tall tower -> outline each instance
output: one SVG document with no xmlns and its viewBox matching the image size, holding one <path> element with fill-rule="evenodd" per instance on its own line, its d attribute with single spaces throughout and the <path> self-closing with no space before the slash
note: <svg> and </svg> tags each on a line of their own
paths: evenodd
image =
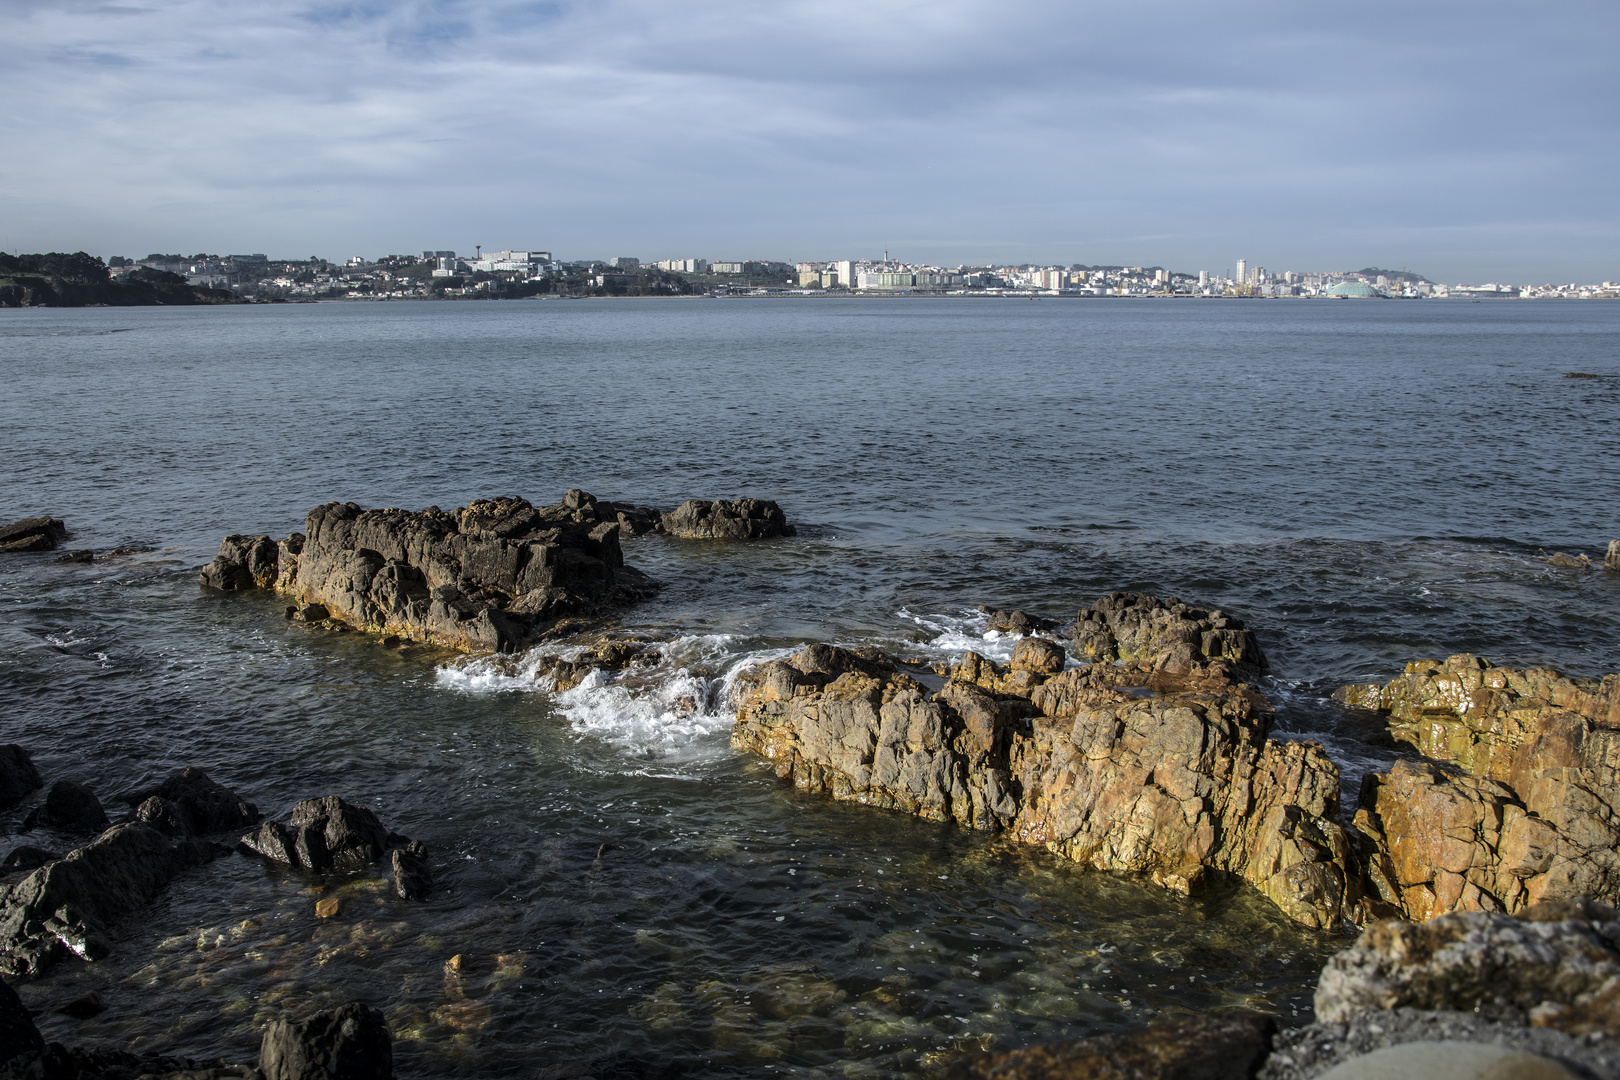
<svg viewBox="0 0 1620 1080">
<path fill-rule="evenodd" d="M 1237 284 L 1241 285 L 1247 283 L 1247 279 L 1246 275 L 1247 267 L 1246 260 L 1238 259 L 1236 265 L 1236 270 L 1235 279 Z"/>
</svg>

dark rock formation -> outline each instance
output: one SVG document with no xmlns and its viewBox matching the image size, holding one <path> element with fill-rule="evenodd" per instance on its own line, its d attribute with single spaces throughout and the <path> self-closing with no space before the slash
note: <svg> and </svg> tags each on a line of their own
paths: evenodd
<svg viewBox="0 0 1620 1080">
<path fill-rule="evenodd" d="M 403 848 L 397 848 L 391 854 L 391 859 L 395 892 L 402 899 L 424 899 L 432 890 L 432 875 L 426 848 L 418 841 L 412 841 Z"/>
<path fill-rule="evenodd" d="M 662 517 L 662 531 L 671 536 L 687 539 L 751 540 L 794 535 L 795 531 L 775 501 L 745 498 L 732 501 L 689 500 Z"/>
<path fill-rule="evenodd" d="M 1254 884 L 1294 919 L 1327 928 L 1358 916 L 1359 874 L 1350 839 L 1338 820 L 1339 771 L 1316 744 L 1269 739 L 1271 710 L 1253 688 L 1234 682 L 1226 664 L 1191 664 L 1189 674 L 1174 675 L 1143 662 L 1094 664 L 1053 674 L 1054 655 L 1033 648 L 1018 665 L 1004 669 L 970 652 L 935 694 L 880 656 L 816 645 L 739 678 L 733 745 L 772 760 L 777 773 L 802 789 L 981 829 L 1003 830 L 1093 868 L 1140 873 L 1167 887 L 1190 892 L 1209 871 L 1232 873 Z M 1151 697 L 1125 691 L 1143 686 L 1158 692 Z"/>
<path fill-rule="evenodd" d="M 155 788 L 129 797 L 129 801 L 137 806 L 136 818 L 171 836 L 204 835 L 237 829 L 257 823 L 261 817 L 256 807 L 242 799 L 227 788 L 208 778 L 202 770 L 188 766 L 176 772 Z"/>
<path fill-rule="evenodd" d="M 22 831 L 28 831 L 43 825 L 75 832 L 88 833 L 98 832 L 105 828 L 110 822 L 100 802 L 90 788 L 71 780 L 60 780 L 52 785 L 43 804 L 30 812 L 23 822 Z"/>
<path fill-rule="evenodd" d="M 1080 610 L 1071 629 L 1074 654 L 1083 661 L 1102 662 L 1129 660 L 1145 661 L 1156 670 L 1183 675 L 1197 665 L 1222 662 L 1244 671 L 1264 671 L 1268 664 L 1252 632 L 1237 619 L 1220 611 L 1191 607 L 1174 598 L 1163 599 L 1143 594 L 1115 592 Z"/>
<path fill-rule="evenodd" d="M 1019 610 L 993 610 L 982 606 L 978 609 L 987 615 L 987 630 L 1020 636 L 1054 630 L 1057 625 L 1051 621 Z"/>
<path fill-rule="evenodd" d="M 38 868 L 61 857 L 45 849 L 29 845 L 20 845 L 12 850 L 0 864 L 0 874 L 25 873 Z"/>
<path fill-rule="evenodd" d="M 944 1080 L 1251 1080 L 1267 1058 L 1276 1027 L 1274 1018 L 1246 1010 L 1218 1014 L 1173 1016 L 1153 1023 L 1140 1031 L 1058 1042 L 1001 1052 L 976 1054 L 954 1061 L 943 1073 Z"/>
<path fill-rule="evenodd" d="M 391 1080 L 393 1073 L 391 1037 L 381 1012 L 359 1003 L 350 1003 L 300 1022 L 287 1020 L 273 1021 L 266 1029 L 260 1049 L 259 1070 L 265 1080 Z"/>
<path fill-rule="evenodd" d="M 63 520 L 46 516 L 24 519 L 5 526 L 0 526 L 0 553 L 44 551 L 54 549 L 68 534 Z"/>
<path fill-rule="evenodd" d="M 91 843 L 37 869 L 15 884 L 0 888 L 0 972 L 11 974 L 38 973 L 68 950 L 87 961 L 102 957 L 108 952 L 107 931 L 115 923 L 150 901 L 184 868 L 211 857 L 212 849 L 196 842 L 175 845 L 152 827 L 137 822 L 114 826 Z"/>
<path fill-rule="evenodd" d="M 1420 920 L 1452 910 L 1520 910 L 1543 900 L 1590 896 L 1609 903 L 1620 898 L 1620 674 L 1597 679 L 1566 678 L 1549 669 L 1507 670 L 1470 655 L 1456 655 L 1443 662 L 1419 660 L 1391 683 L 1348 686 L 1334 694 L 1339 700 L 1385 714 L 1392 737 L 1422 753 L 1428 762 L 1398 762 L 1388 773 L 1367 777 L 1354 824 L 1377 853 L 1369 860 L 1369 885 L 1392 910 Z"/>
<path fill-rule="evenodd" d="M 0 744 L 0 807 L 11 805 L 29 793 L 43 786 L 43 779 L 27 751 L 17 744 Z"/>
<path fill-rule="evenodd" d="M 56 556 L 52 561 L 57 563 L 90 564 L 96 560 L 93 550 L 75 550 Z"/>
<path fill-rule="evenodd" d="M 10 985 L 0 981 L 0 1072 L 19 1059 L 44 1053 L 45 1042 L 28 1011 Z"/>
<path fill-rule="evenodd" d="M 242 837 L 241 843 L 249 849 L 272 861 L 314 871 L 361 869 L 376 862 L 390 846 L 390 835 L 371 810 L 350 804 L 335 795 L 298 802 L 287 825 L 266 820 L 257 832 Z"/>
<path fill-rule="evenodd" d="M 536 508 L 523 499 L 480 500 L 456 511 L 365 510 L 352 503 L 330 503 L 309 512 L 305 531 L 277 544 L 266 537 L 226 537 L 218 557 L 199 575 L 202 584 L 222 589 L 273 588 L 291 597 L 307 622 L 322 616 L 364 630 L 472 650 L 513 651 L 537 629 L 563 616 L 595 612 L 644 594 L 652 584 L 622 561 L 618 521 L 597 521 L 602 504 L 579 492 L 578 505 Z"/>
</svg>

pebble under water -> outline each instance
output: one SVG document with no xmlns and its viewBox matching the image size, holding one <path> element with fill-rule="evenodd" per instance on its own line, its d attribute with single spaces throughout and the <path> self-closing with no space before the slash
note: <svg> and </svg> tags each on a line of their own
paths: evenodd
<svg viewBox="0 0 1620 1080">
<path fill-rule="evenodd" d="M 188 872 L 119 929 L 113 956 L 17 983 L 49 1039 L 250 1062 L 265 1020 L 359 998 L 388 1015 L 399 1076 L 661 1075 L 913 1076 L 964 1050 L 1133 1028 L 1166 1011 L 1251 1005 L 1303 1024 L 1321 962 L 1348 939 L 1299 930 L 1247 887 L 1190 899 L 995 838 L 797 793 L 729 746 L 728 682 L 739 669 L 820 639 L 934 660 L 1011 651 L 974 608 L 1015 606 L 1057 619 L 1117 588 L 1173 595 L 1241 616 L 1267 651 L 1280 734 L 1323 741 L 1355 794 L 1361 774 L 1393 759 L 1366 718 L 1327 699 L 1341 683 L 1393 677 L 1409 659 L 1463 652 L 1586 675 L 1620 670 L 1620 575 L 1548 566 L 1553 550 L 1596 557 L 1620 531 L 1620 306 L 1598 302 L 1190 302 L 911 299 L 323 304 L 214 309 L 0 311 L 0 518 L 50 513 L 68 520 L 71 548 L 149 548 L 76 566 L 44 554 L 0 557 L 0 741 L 25 745 L 47 778 L 87 782 L 117 816 L 120 794 L 194 764 L 283 821 L 296 800 L 335 792 L 429 846 L 440 888 L 419 904 L 392 898 L 381 870 L 313 878 L 234 855 Z M 621 622 L 662 637 L 662 663 L 553 695 L 535 675 L 537 655 L 481 659 L 286 623 L 277 597 L 203 593 L 195 578 L 226 532 L 288 534 L 321 501 L 420 508 L 509 493 L 549 503 L 569 487 L 668 509 L 688 496 L 778 499 L 800 536 L 748 546 L 628 539 L 625 558 L 666 585 Z M 108 1009 L 85 1021 L 52 1010 L 93 989 Z M 12 847 L 29 800 L 0 812 L 0 846 Z M 62 852 L 83 839 L 36 831 L 25 840 Z M 339 914 L 317 919 L 315 900 L 337 896 Z"/>
</svg>

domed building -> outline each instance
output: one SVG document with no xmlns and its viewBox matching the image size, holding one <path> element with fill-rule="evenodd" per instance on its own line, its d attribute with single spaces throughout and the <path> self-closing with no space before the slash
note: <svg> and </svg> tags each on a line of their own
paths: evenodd
<svg viewBox="0 0 1620 1080">
<path fill-rule="evenodd" d="M 1326 290 L 1326 295 L 1331 297 L 1348 298 L 1385 298 L 1386 294 L 1377 288 L 1363 281 L 1357 280 L 1347 280 L 1331 287 Z"/>
</svg>

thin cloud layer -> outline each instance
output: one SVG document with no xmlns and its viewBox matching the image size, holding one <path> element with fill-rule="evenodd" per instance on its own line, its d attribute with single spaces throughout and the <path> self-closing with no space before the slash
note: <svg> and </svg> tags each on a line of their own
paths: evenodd
<svg viewBox="0 0 1620 1080">
<path fill-rule="evenodd" d="M 134 254 L 177 249 L 341 256 L 446 247 L 542 247 L 566 256 L 871 257 L 886 249 L 914 260 L 1160 263 L 1187 270 L 1228 268 L 1238 256 L 1279 269 L 1403 265 L 1451 280 L 1617 278 L 1615 57 L 1620 10 L 1599 4 L 1219 5 L 1178 0 L 1163 4 L 788 1 L 770 5 L 489 0 L 277 6 L 218 0 L 48 4 L 1 2 L 0 81 L 9 104 L 0 126 L 0 247 Z"/>
</svg>

